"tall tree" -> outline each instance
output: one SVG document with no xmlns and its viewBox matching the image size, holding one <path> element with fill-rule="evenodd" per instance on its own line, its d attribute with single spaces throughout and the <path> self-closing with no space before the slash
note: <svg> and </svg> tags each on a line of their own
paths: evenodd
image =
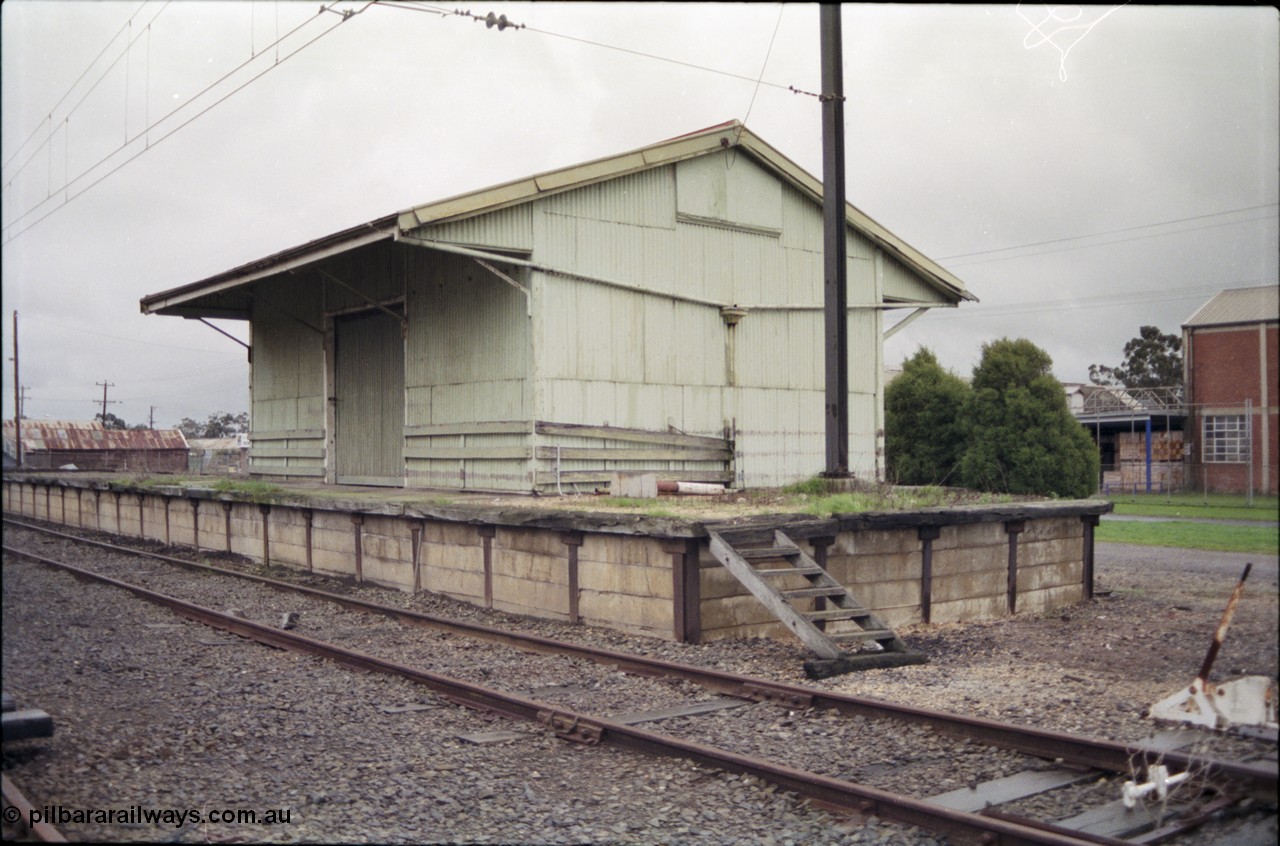
<svg viewBox="0 0 1280 846">
<path fill-rule="evenodd" d="M 1099 473 L 1099 454 L 1089 435 L 1070 413 L 1062 386 L 1051 374 L 1052 359 L 1027 339 L 1012 340 L 1006 338 L 982 346 L 983 357 L 974 371 L 971 394 L 964 415 L 971 436 L 960 463 L 960 474 L 965 486 L 991 491 L 1079 498 L 1090 496 L 1096 489 Z"/>
<path fill-rule="evenodd" d="M 209 416 L 207 420 L 202 423 L 189 418 L 183 418 L 176 428 L 188 438 L 225 438 L 249 431 L 249 419 L 247 411 L 234 414 L 223 412 L 215 412 Z"/>
<path fill-rule="evenodd" d="M 1097 385 L 1110 386 L 1118 385 L 1130 389 L 1164 387 L 1181 388 L 1183 383 L 1182 338 L 1175 334 L 1162 334 L 1156 326 L 1141 326 L 1138 336 L 1127 342 L 1124 348 L 1124 363 L 1119 368 L 1095 364 L 1089 366 L 1090 381 Z"/>
<path fill-rule="evenodd" d="M 235 415 L 224 412 L 211 414 L 205 426 L 205 433 L 202 437 L 211 438 L 227 438 L 243 432 L 247 432 L 249 423 L 247 411 Z"/>
<path fill-rule="evenodd" d="M 176 427 L 186 438 L 191 439 L 203 437 L 202 433 L 204 428 L 202 424 L 190 418 L 184 417 Z"/>
<path fill-rule="evenodd" d="M 953 480 L 954 471 L 965 448 L 965 431 L 960 414 L 971 391 L 961 378 L 942 368 L 931 350 L 922 347 L 903 365 L 903 372 L 885 388 L 885 445 L 887 466 L 890 478 L 901 484 L 943 484 Z"/>
<path fill-rule="evenodd" d="M 94 419 L 100 421 L 105 429 L 114 430 L 124 430 L 128 428 L 126 422 L 121 418 L 110 412 L 95 414 Z"/>
</svg>

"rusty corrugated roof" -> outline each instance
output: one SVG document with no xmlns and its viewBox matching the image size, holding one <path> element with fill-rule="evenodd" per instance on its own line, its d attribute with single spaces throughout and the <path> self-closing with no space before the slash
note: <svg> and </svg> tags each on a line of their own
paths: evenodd
<svg viewBox="0 0 1280 846">
<path fill-rule="evenodd" d="M 1255 287 L 1228 289 L 1220 292 L 1203 305 L 1182 326 L 1189 327 L 1210 326 L 1267 322 L 1280 320 L 1280 287 L 1269 285 Z"/>
<path fill-rule="evenodd" d="M 20 427 L 24 452 L 38 451 L 115 450 L 187 450 L 187 444 L 184 436 L 180 430 L 108 430 L 99 422 L 23 419 Z M 3 422 L 4 438 L 11 443 L 14 439 L 15 421 L 8 419 Z"/>
</svg>

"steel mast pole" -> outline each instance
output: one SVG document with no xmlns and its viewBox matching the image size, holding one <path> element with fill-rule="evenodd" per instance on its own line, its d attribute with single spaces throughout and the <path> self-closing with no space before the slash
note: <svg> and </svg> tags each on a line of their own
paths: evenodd
<svg viewBox="0 0 1280 846">
<path fill-rule="evenodd" d="M 15 459 L 17 468 L 21 468 L 23 464 L 23 447 L 21 437 L 21 396 L 19 362 L 18 321 L 18 314 L 15 309 L 13 313 L 13 362 L 15 397 Z"/>
<path fill-rule="evenodd" d="M 826 477 L 845 477 L 849 475 L 848 337 L 843 85 L 841 9 L 839 4 L 824 4 L 820 6 L 821 87 L 823 151 L 825 409 Z"/>
</svg>

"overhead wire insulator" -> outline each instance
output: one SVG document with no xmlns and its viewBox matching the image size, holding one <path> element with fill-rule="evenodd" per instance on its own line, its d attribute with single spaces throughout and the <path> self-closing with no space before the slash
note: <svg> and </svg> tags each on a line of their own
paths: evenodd
<svg viewBox="0 0 1280 846">
<path fill-rule="evenodd" d="M 509 26 L 515 26 L 509 22 L 505 14 L 497 17 L 493 12 L 489 12 L 485 19 L 486 27 L 492 29 L 496 25 L 500 32 Z"/>
</svg>

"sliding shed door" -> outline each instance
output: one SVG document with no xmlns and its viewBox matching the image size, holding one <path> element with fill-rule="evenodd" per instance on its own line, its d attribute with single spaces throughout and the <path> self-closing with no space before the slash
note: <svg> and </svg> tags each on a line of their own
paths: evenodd
<svg viewBox="0 0 1280 846">
<path fill-rule="evenodd" d="M 404 481 L 403 435 L 405 406 L 404 349 L 400 323 L 384 311 L 372 311 L 335 319 L 335 457 L 336 479 L 339 484 L 388 485 L 401 486 Z"/>
</svg>

